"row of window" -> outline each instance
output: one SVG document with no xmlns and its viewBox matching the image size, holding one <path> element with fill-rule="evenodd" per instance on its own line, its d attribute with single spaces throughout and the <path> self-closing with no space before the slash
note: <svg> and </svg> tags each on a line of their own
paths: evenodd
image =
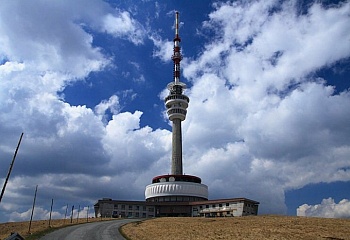
<svg viewBox="0 0 350 240">
<path fill-rule="evenodd" d="M 137 212 L 125 212 L 121 211 L 123 212 L 113 212 L 112 218 L 113 217 L 136 217 L 136 218 L 140 217 L 144 218 L 149 217 L 154 217 L 154 214 L 148 214 L 148 217 L 146 213 L 139 214 L 141 213 Z"/>
<path fill-rule="evenodd" d="M 187 111 L 183 109 L 177 108 L 173 109 L 171 109 L 167 111 L 167 113 L 168 115 L 176 113 L 178 113 L 186 115 Z"/>
<path fill-rule="evenodd" d="M 114 209 L 118 209 L 125 210 L 127 208 L 130 210 L 134 210 L 139 211 L 142 207 L 142 211 L 147 211 L 147 207 L 145 206 L 133 205 L 126 205 L 122 204 L 121 203 L 120 208 L 118 204 L 114 204 Z M 148 210 L 149 212 L 154 211 L 154 208 L 153 207 L 149 207 Z M 125 206 L 129 206 L 127 207 Z"/>
<path fill-rule="evenodd" d="M 247 207 L 251 207 L 253 208 L 257 205 L 251 204 L 246 204 Z"/>
<path fill-rule="evenodd" d="M 212 207 L 214 208 L 218 206 L 218 207 L 222 207 L 224 205 L 221 203 L 217 205 L 215 204 L 213 204 Z M 231 204 L 229 203 L 225 203 L 226 206 L 229 206 Z M 206 208 L 209 208 L 210 205 L 206 205 Z M 202 209 L 202 206 L 200 206 L 200 209 Z"/>
<path fill-rule="evenodd" d="M 163 197 L 157 197 L 149 199 L 148 201 L 153 202 L 190 202 L 199 201 L 203 201 L 203 198 L 190 196 L 167 196 Z"/>
<path fill-rule="evenodd" d="M 165 102 L 172 99 L 178 99 L 187 100 L 185 101 L 189 102 L 189 98 L 187 96 L 183 95 L 170 95 L 165 98 Z"/>
</svg>

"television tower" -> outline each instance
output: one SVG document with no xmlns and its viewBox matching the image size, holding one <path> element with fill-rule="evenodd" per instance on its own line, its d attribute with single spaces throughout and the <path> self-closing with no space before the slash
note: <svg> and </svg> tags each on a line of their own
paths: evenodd
<svg viewBox="0 0 350 240">
<path fill-rule="evenodd" d="M 172 58 L 173 62 L 173 81 L 168 84 L 169 95 L 164 99 L 168 117 L 171 122 L 172 120 L 172 151 L 171 174 L 155 176 L 152 180 L 152 184 L 147 185 L 145 191 L 145 197 L 147 202 L 162 202 L 169 207 L 163 209 L 157 208 L 156 216 L 181 216 L 183 213 L 183 208 L 173 208 L 179 202 L 188 202 L 208 200 L 208 187 L 201 183 L 201 178 L 195 176 L 183 174 L 182 157 L 182 141 L 181 122 L 185 120 L 189 101 L 189 98 L 183 94 L 184 89 L 186 89 L 186 85 L 180 81 L 180 63 L 182 59 L 180 44 L 181 40 L 179 36 L 179 13 L 176 11 L 175 22 L 175 31 L 174 46 Z M 188 207 L 187 204 L 184 208 Z"/>
<path fill-rule="evenodd" d="M 182 140 L 181 121 L 184 121 L 186 117 L 189 100 L 187 96 L 183 94 L 183 90 L 186 89 L 186 84 L 180 82 L 180 63 L 182 59 L 181 50 L 180 44 L 181 40 L 179 36 L 179 14 L 180 13 L 176 12 L 175 23 L 175 33 L 173 53 L 172 57 L 173 63 L 173 82 L 169 83 L 167 87 L 170 92 L 168 96 L 165 99 L 165 105 L 167 109 L 167 114 L 171 122 L 172 120 L 172 155 L 171 174 L 176 175 L 183 175 L 182 158 Z"/>
</svg>

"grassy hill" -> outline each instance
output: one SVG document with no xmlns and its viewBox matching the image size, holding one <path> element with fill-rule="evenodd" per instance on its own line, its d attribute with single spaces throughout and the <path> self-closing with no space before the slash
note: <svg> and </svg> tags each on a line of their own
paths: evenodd
<svg viewBox="0 0 350 240">
<path fill-rule="evenodd" d="M 223 239 L 227 240 L 238 239 L 251 240 L 274 239 L 278 240 L 287 239 L 308 239 L 313 240 L 318 239 L 322 240 L 329 239 L 337 240 L 344 239 L 350 239 L 350 219 L 334 219 L 298 217 L 261 215 L 263 216 L 256 216 L 229 218 L 158 218 L 129 224 L 122 227 L 122 232 L 132 240 L 190 240 L 201 239 L 212 240 Z"/>
<path fill-rule="evenodd" d="M 316 218 L 262 215 L 256 216 L 228 218 L 156 218 L 128 224 L 122 227 L 122 232 L 131 240 L 212 240 L 224 240 L 241 239 L 247 240 L 251 239 L 258 240 L 270 239 L 281 240 L 295 239 L 326 240 L 350 240 L 350 219 L 336 219 Z M 13 222 L 0 224 L 0 240 L 4 239 L 9 236 L 11 232 L 17 232 L 26 237 L 30 236 L 28 233 L 29 222 Z M 36 233 L 49 230 L 48 220 L 36 221 L 32 222 L 31 232 Z M 69 218 L 65 220 L 53 220 L 51 224 L 53 228 L 58 228 L 67 225 L 71 225 Z M 91 218 L 88 222 L 101 221 L 101 218 Z M 79 223 L 85 223 L 87 219 L 79 219 Z M 73 224 L 77 224 L 77 220 L 73 218 Z M 30 239 L 36 239 L 32 234 Z M 106 221 L 111 219 L 102 219 Z"/>
</svg>

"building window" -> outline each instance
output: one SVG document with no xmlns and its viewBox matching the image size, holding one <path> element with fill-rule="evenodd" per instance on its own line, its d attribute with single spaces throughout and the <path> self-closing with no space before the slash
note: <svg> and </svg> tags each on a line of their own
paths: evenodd
<svg viewBox="0 0 350 240">
<path fill-rule="evenodd" d="M 219 207 L 222 207 L 222 204 L 219 204 Z"/>
<path fill-rule="evenodd" d="M 212 207 L 215 208 L 216 206 L 217 205 L 213 204 Z"/>
<path fill-rule="evenodd" d="M 140 207 L 138 206 L 136 206 L 136 210 L 140 210 Z"/>
<path fill-rule="evenodd" d="M 125 205 L 121 205 L 121 209 L 124 210 L 125 210 Z"/>
<path fill-rule="evenodd" d="M 154 210 L 153 206 L 152 208 L 151 206 L 149 209 L 149 212 L 153 212 Z"/>
<path fill-rule="evenodd" d="M 229 203 L 226 203 L 226 206 L 229 206 Z"/>
<path fill-rule="evenodd" d="M 146 206 L 143 206 L 143 211 L 146 211 Z"/>
<path fill-rule="evenodd" d="M 132 207 L 134 206 L 130 205 L 129 206 L 129 210 L 132 210 Z"/>
<path fill-rule="evenodd" d="M 114 204 L 114 209 L 118 209 L 118 204 Z"/>
<path fill-rule="evenodd" d="M 206 208 L 209 208 L 209 205 L 206 205 Z"/>
</svg>

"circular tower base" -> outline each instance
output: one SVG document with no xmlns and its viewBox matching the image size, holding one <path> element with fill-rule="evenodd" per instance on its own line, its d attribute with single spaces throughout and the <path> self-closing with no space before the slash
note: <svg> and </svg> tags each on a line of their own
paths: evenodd
<svg viewBox="0 0 350 240">
<path fill-rule="evenodd" d="M 208 200 L 208 186 L 201 184 L 201 180 L 199 177 L 188 175 L 163 175 L 152 178 L 152 184 L 146 186 L 145 195 L 146 201 L 153 202 L 182 202 L 203 201 Z"/>
</svg>

